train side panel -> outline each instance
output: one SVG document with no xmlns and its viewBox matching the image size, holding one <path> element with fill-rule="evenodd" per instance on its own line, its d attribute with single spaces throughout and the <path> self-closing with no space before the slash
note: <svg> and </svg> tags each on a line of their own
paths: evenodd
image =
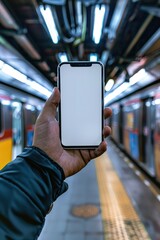
<svg viewBox="0 0 160 240">
<path fill-rule="evenodd" d="M 11 161 L 12 157 L 12 113 L 11 104 L 10 100 L 6 99 L 2 100 L 1 98 L 0 109 L 0 154 L 0 169 L 2 169 L 7 163 Z"/>
<path fill-rule="evenodd" d="M 44 105 L 44 101 L 35 97 L 31 96 L 28 94 L 14 89 L 7 86 L 1 85 L 0 90 L 0 154 L 0 169 L 2 169 L 6 164 L 14 159 L 17 155 L 21 153 L 24 147 L 27 146 L 32 145 L 34 127 L 37 117 L 42 109 L 43 105 Z M 13 96 L 12 98 L 12 94 L 14 94 Z"/>
<path fill-rule="evenodd" d="M 112 123 L 111 121 L 112 129 L 112 137 L 131 157 L 135 161 L 151 176 L 160 182 L 160 87 L 158 83 L 157 85 L 151 86 L 146 89 L 142 90 L 137 93 L 123 99 L 119 103 L 114 103 L 110 106 L 113 110 Z"/>
</svg>

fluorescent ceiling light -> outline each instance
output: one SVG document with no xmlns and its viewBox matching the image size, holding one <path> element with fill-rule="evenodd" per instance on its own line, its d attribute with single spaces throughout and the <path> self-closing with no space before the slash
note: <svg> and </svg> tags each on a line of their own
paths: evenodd
<svg viewBox="0 0 160 240">
<path fill-rule="evenodd" d="M 156 78 L 154 75 L 148 72 L 143 68 L 140 70 L 132 76 L 129 80 L 129 82 L 130 86 L 131 86 L 137 83 L 140 85 L 144 85 L 144 81 L 146 85 L 147 81 L 149 83 L 155 80 Z"/>
<path fill-rule="evenodd" d="M 104 102 L 105 105 L 113 99 L 119 95 L 123 92 L 129 87 L 129 83 L 127 82 L 125 82 L 123 83 L 112 92 L 105 97 Z"/>
<path fill-rule="evenodd" d="M 98 59 L 98 55 L 94 53 L 91 53 L 90 56 L 90 61 L 97 61 Z"/>
<path fill-rule="evenodd" d="M 110 91 L 114 84 L 114 80 L 113 79 L 109 79 L 105 87 L 105 91 Z"/>
<path fill-rule="evenodd" d="M 29 83 L 30 87 L 31 87 L 37 91 L 47 96 L 48 98 L 51 94 L 51 91 L 50 91 L 38 83 L 34 81 L 30 81 L 30 85 Z"/>
<path fill-rule="evenodd" d="M 52 39 L 53 43 L 57 44 L 59 39 L 59 35 L 56 27 L 52 13 L 50 6 L 46 6 L 44 9 L 44 6 L 41 5 L 40 8 L 41 13 L 44 19 L 47 26 Z"/>
<path fill-rule="evenodd" d="M 64 62 L 68 61 L 67 54 L 65 53 L 60 53 L 59 52 L 58 57 L 60 61 L 60 62 Z"/>
<path fill-rule="evenodd" d="M 79 1 L 77 1 L 76 4 L 77 13 L 76 18 L 77 18 L 77 22 L 80 26 L 82 23 L 82 3 Z"/>
<path fill-rule="evenodd" d="M 154 79 L 152 75 L 147 72 L 143 67 L 141 70 L 140 70 L 131 77 L 130 76 L 129 82 L 124 82 L 112 92 L 105 97 L 105 104 L 106 104 L 119 95 L 123 92 L 128 88 L 137 83 L 145 80 L 145 82 L 148 80 Z"/>
<path fill-rule="evenodd" d="M 4 62 L 0 60 L 0 71 L 3 66 L 4 64 Z"/>
<path fill-rule="evenodd" d="M 27 76 L 23 74 L 9 65 L 8 64 L 4 64 L 2 67 L 1 71 L 6 74 L 12 77 L 13 78 L 17 79 L 19 81 L 27 84 L 28 82 Z"/>
<path fill-rule="evenodd" d="M 33 89 L 48 97 L 51 95 L 51 91 L 50 91 L 38 83 L 34 81 L 33 82 L 30 78 L 29 80 L 26 75 L 20 72 L 9 65 L 0 60 L 0 70 L 4 73 L 21 82 L 27 85 Z"/>
<path fill-rule="evenodd" d="M 132 85 L 133 85 L 142 80 L 145 79 L 145 82 L 148 77 L 148 74 L 144 68 L 142 68 L 142 69 L 132 76 L 129 80 L 129 84 Z"/>
<path fill-rule="evenodd" d="M 95 9 L 94 20 L 93 35 L 93 40 L 97 45 L 100 41 L 100 39 L 101 37 L 103 24 L 105 12 L 105 5 L 102 5 L 100 8 L 99 5 L 96 5 Z"/>
</svg>

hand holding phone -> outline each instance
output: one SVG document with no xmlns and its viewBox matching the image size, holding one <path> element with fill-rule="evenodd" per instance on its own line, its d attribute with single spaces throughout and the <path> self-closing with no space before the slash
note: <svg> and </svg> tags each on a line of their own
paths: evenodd
<svg viewBox="0 0 160 240">
<path fill-rule="evenodd" d="M 106 150 L 107 144 L 104 139 L 97 148 L 93 149 L 65 149 L 63 148 L 59 138 L 59 124 L 56 119 L 57 107 L 60 102 L 60 93 L 58 89 L 59 88 L 55 88 L 52 94 L 46 102 L 42 111 L 36 122 L 34 132 L 33 146 L 37 147 L 44 151 L 53 161 L 58 163 L 62 168 L 66 177 L 70 176 L 78 172 L 87 165 L 90 160 L 98 157 L 103 154 Z M 110 126 L 105 126 L 103 129 L 103 134 L 104 138 L 110 135 L 111 131 Z M 112 112 L 110 108 L 104 108 L 104 118 L 110 117 Z"/>
<path fill-rule="evenodd" d="M 96 148 L 102 142 L 103 138 L 103 65 L 99 62 L 62 62 L 58 67 L 58 80 L 61 97 L 59 112 L 60 130 L 60 136 L 61 142 L 63 147 L 68 148 Z"/>
</svg>

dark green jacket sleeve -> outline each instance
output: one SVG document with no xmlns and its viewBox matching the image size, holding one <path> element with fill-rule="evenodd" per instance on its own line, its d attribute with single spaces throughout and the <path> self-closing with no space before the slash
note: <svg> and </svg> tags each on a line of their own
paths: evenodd
<svg viewBox="0 0 160 240">
<path fill-rule="evenodd" d="M 68 186 L 64 181 L 64 173 L 61 167 L 50 159 L 46 154 L 39 149 L 34 147 L 28 147 L 30 148 L 25 148 L 23 152 L 13 161 L 6 166 L 0 173 L 0 240 L 28 240 L 37 239 L 41 231 L 44 224 L 45 217 L 48 212 L 51 205 L 57 198 L 60 195 L 67 190 Z"/>
</svg>

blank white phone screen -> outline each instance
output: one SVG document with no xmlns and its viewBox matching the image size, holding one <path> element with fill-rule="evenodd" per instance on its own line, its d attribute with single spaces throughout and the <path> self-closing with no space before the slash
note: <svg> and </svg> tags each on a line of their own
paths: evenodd
<svg viewBox="0 0 160 240">
<path fill-rule="evenodd" d="M 60 115 L 61 141 L 63 146 L 68 147 L 78 147 L 76 148 L 94 147 L 98 146 L 102 140 L 103 111 L 102 107 L 103 101 L 103 77 L 102 64 L 96 62 L 89 66 L 72 66 L 68 63 L 60 65 L 59 80 L 61 97 L 60 110 Z"/>
</svg>

